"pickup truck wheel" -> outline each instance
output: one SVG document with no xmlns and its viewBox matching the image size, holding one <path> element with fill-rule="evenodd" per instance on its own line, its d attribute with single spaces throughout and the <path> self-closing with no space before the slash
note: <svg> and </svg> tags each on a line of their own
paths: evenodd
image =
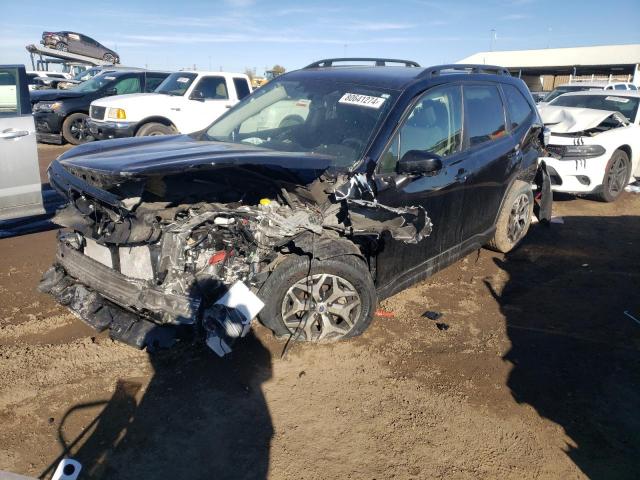
<svg viewBox="0 0 640 480">
<path fill-rule="evenodd" d="M 77 145 L 95 140 L 91 134 L 88 125 L 87 126 L 88 115 L 81 113 L 75 113 L 68 116 L 63 122 L 62 131 L 63 138 L 70 144 Z"/>
<path fill-rule="evenodd" d="M 607 164 L 601 189 L 596 195 L 597 199 L 604 202 L 612 202 L 616 200 L 629 182 L 631 173 L 631 163 L 627 154 L 622 150 L 616 150 Z"/>
<path fill-rule="evenodd" d="M 511 186 L 497 219 L 496 230 L 493 238 L 487 246 L 491 249 L 499 252 L 506 253 L 514 249 L 525 236 L 530 226 L 532 217 L 534 200 L 531 186 L 525 182 L 518 180 Z"/>
<path fill-rule="evenodd" d="M 177 133 L 172 127 L 159 123 L 155 122 L 147 123 L 140 127 L 135 136 L 149 136 L 168 135 L 172 135 Z"/>
<path fill-rule="evenodd" d="M 291 336 L 297 340 L 321 342 L 327 342 L 361 335 L 371 323 L 376 300 L 375 288 L 370 274 L 364 262 L 359 258 L 349 255 L 323 260 L 313 260 L 310 266 L 308 257 L 293 255 L 279 264 L 263 286 L 259 294 L 265 301 L 265 306 L 259 315 L 260 321 L 278 336 Z"/>
</svg>

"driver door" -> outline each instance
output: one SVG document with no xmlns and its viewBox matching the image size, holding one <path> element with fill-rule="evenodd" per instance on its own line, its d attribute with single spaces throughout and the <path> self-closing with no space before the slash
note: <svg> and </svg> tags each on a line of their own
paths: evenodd
<svg viewBox="0 0 640 480">
<path fill-rule="evenodd" d="M 420 206 L 424 208 L 433 225 L 431 234 L 416 244 L 407 243 L 383 237 L 382 253 L 378 256 L 377 269 L 378 288 L 393 293 L 423 278 L 457 259 L 461 251 L 464 190 L 468 157 L 463 147 L 462 90 L 460 85 L 435 86 L 417 99 L 410 109 L 390 146 L 379 162 L 376 183 L 378 187 L 378 203 L 398 208 Z M 412 150 L 427 151 L 436 155 L 442 160 L 441 168 L 428 174 L 415 175 L 398 173 L 398 165 L 405 154 Z"/>
<path fill-rule="evenodd" d="M 188 105 L 185 111 L 187 114 L 184 119 L 187 126 L 183 133 L 189 133 L 200 130 L 206 127 L 223 114 L 237 102 L 234 94 L 234 99 L 230 99 L 229 87 L 224 76 L 205 76 L 200 79 L 193 89 L 188 100 Z"/>
</svg>

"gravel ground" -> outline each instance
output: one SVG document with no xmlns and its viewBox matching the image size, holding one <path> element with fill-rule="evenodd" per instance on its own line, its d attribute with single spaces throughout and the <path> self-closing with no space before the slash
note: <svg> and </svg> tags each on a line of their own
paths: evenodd
<svg viewBox="0 0 640 480">
<path fill-rule="evenodd" d="M 557 198 L 553 210 L 565 223 L 534 227 L 522 246 L 507 257 L 481 249 L 427 280 L 381 303 L 384 312 L 361 338 L 329 345 L 294 345 L 282 359 L 283 344 L 259 324 L 228 358 L 220 359 L 204 348 L 185 345 L 151 356 L 99 335 L 35 289 L 41 274 L 53 260 L 55 231 L 0 240 L 0 426 L 0 469 L 38 477 L 66 450 L 84 464 L 83 478 L 126 479 L 271 478 L 275 479 L 572 478 L 637 478 L 640 461 L 640 325 L 623 312 L 640 319 L 640 195 L 626 194 L 613 205 L 568 197 Z M 60 146 L 41 148 L 43 166 L 63 150 Z M 428 310 L 443 314 L 437 321 L 422 316 Z"/>
</svg>

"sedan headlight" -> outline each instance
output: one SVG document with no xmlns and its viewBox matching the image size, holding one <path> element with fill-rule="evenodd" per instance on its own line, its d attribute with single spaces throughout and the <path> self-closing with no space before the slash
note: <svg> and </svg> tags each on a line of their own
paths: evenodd
<svg viewBox="0 0 640 480">
<path fill-rule="evenodd" d="M 604 154 L 606 151 L 604 147 L 600 145 L 568 145 L 564 146 L 564 150 L 561 157 L 568 158 L 566 157 L 575 158 L 587 158 L 598 157 Z"/>
<path fill-rule="evenodd" d="M 55 111 L 59 109 L 62 105 L 62 103 L 60 102 L 37 102 L 33 107 L 33 112 L 42 111 L 46 112 L 47 111 Z"/>
<path fill-rule="evenodd" d="M 113 119 L 121 120 L 125 120 L 126 118 L 126 111 L 120 108 L 109 108 L 108 113 L 108 118 Z"/>
</svg>

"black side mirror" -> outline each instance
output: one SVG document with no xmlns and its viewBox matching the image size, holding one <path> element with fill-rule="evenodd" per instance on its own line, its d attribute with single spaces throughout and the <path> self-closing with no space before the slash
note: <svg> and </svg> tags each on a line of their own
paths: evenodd
<svg viewBox="0 0 640 480">
<path fill-rule="evenodd" d="M 420 150 L 411 150 L 406 152 L 397 164 L 397 172 L 401 174 L 430 174 L 439 171 L 443 166 L 441 157 L 431 152 Z"/>
<path fill-rule="evenodd" d="M 116 89 L 114 88 L 110 88 L 105 91 L 105 93 L 108 97 L 109 96 L 117 95 L 118 93 Z"/>
<path fill-rule="evenodd" d="M 198 90 L 194 90 L 191 94 L 189 98 L 189 99 L 203 102 L 205 101 L 204 94 L 203 92 Z"/>
</svg>

